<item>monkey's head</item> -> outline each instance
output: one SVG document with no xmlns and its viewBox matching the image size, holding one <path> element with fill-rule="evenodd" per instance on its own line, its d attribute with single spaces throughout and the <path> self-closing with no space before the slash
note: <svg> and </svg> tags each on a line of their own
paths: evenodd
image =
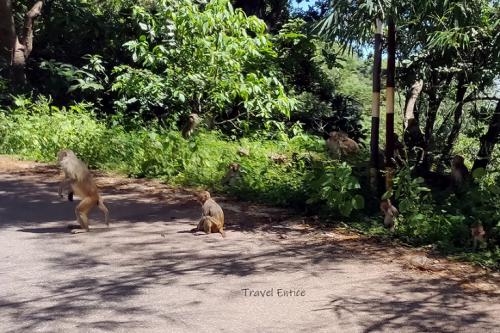
<svg viewBox="0 0 500 333">
<path fill-rule="evenodd" d="M 329 138 L 331 138 L 333 140 L 338 142 L 343 141 L 350 138 L 348 136 L 344 131 L 333 131 L 329 133 Z"/>
<path fill-rule="evenodd" d="M 340 139 L 340 133 L 336 131 L 333 131 L 329 133 L 328 136 L 330 138 L 337 141 Z"/>
<path fill-rule="evenodd" d="M 192 124 L 196 124 L 198 123 L 200 119 L 199 116 L 195 113 L 191 113 L 189 116 L 189 123 Z"/>
<path fill-rule="evenodd" d="M 240 169 L 240 165 L 237 163 L 230 163 L 228 166 L 228 167 L 231 171 L 238 172 Z"/>
<path fill-rule="evenodd" d="M 195 196 L 196 200 L 203 204 L 204 203 L 209 199 L 211 198 L 210 193 L 207 191 L 201 191 L 203 192 L 196 193 Z"/>
<path fill-rule="evenodd" d="M 452 166 L 456 166 L 456 167 L 464 165 L 464 159 L 463 157 L 459 155 L 455 155 L 452 160 Z"/>
<path fill-rule="evenodd" d="M 69 156 L 76 157 L 76 156 L 73 151 L 72 151 L 68 149 L 63 149 L 59 151 L 57 155 L 58 159 L 58 162 L 60 162 L 65 158 Z"/>
<path fill-rule="evenodd" d="M 391 203 L 389 199 L 385 199 L 380 202 L 380 209 L 384 215 L 387 211 L 388 211 L 391 205 Z"/>
</svg>

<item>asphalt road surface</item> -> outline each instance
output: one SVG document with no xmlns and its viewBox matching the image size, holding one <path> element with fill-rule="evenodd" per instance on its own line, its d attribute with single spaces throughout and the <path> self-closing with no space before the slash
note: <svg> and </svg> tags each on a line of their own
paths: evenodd
<svg viewBox="0 0 500 333">
<path fill-rule="evenodd" d="M 187 191 L 169 189 L 155 183 L 102 177 L 98 180 L 111 215 L 111 227 L 106 229 L 100 210 L 95 209 L 91 217 L 91 233 L 72 235 L 65 226 L 74 222 L 74 203 L 57 198 L 57 169 L 32 163 L 10 161 L 4 158 L 0 166 L 0 332 L 500 332 L 500 298 L 491 292 L 481 292 L 468 288 L 442 274 L 422 272 L 406 268 L 398 262 L 378 257 L 384 248 L 341 240 L 333 233 L 311 230 L 298 224 L 274 221 L 273 217 L 282 214 L 280 210 L 261 212 L 255 207 L 218 198 L 227 215 L 227 239 L 217 234 L 190 233 L 201 213 L 200 207 Z"/>
</svg>

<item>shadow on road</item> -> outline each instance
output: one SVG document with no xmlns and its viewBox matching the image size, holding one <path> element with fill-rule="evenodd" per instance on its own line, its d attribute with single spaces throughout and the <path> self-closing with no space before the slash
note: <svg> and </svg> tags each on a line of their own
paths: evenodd
<svg viewBox="0 0 500 333">
<path fill-rule="evenodd" d="M 56 197 L 56 182 L 38 178 L 3 175 L 0 180 L 0 231 L 13 229 L 23 236 L 18 242 L 20 252 L 28 242 L 36 245 L 35 250 L 27 246 L 26 251 L 43 251 L 38 262 L 33 261 L 39 275 L 26 278 L 33 284 L 25 286 L 33 292 L 22 293 L 23 281 L 12 281 L 11 286 L 21 294 L 12 293 L 0 298 L 0 314 L 13 325 L 12 331 L 33 331 L 50 327 L 50 323 L 69 323 L 76 328 L 123 332 L 123 327 L 139 328 L 152 319 L 174 324 L 185 325 L 178 311 L 194 311 L 205 308 L 206 300 L 182 295 L 208 295 L 215 290 L 228 299 L 241 297 L 241 281 L 255 285 L 269 279 L 275 284 L 283 283 L 303 285 L 310 291 L 321 290 L 317 298 L 310 300 L 309 316 L 325 316 L 331 320 L 313 320 L 294 324 L 294 331 L 328 330 L 331 321 L 357 322 L 364 332 L 391 332 L 414 331 L 455 332 L 463 327 L 473 327 L 470 332 L 493 331 L 498 323 L 490 308 L 484 311 L 479 303 L 490 304 L 495 301 L 486 296 L 466 292 L 455 284 L 442 277 L 414 278 L 411 273 L 390 266 L 384 271 L 376 253 L 353 247 L 347 243 L 308 240 L 304 232 L 271 226 L 251 232 L 239 227 L 239 221 L 252 219 L 251 215 L 231 213 L 226 218 L 231 221 L 228 238 L 222 240 L 218 234 L 196 237 L 189 232 L 200 215 L 200 207 L 186 195 L 171 194 L 177 200 L 159 199 L 157 194 L 151 195 L 131 190 L 124 191 L 105 189 L 104 196 L 111 213 L 111 228 L 107 229 L 102 223 L 102 216 L 96 212 L 91 215 L 93 230 L 90 234 L 70 235 L 66 223 L 74 222 L 73 203 L 61 201 Z M 33 271 L 23 262 L 9 268 L 11 276 L 21 276 Z M 148 298 L 155 298 L 156 293 L 168 301 L 169 307 L 153 306 Z M 281 242 L 275 236 L 288 233 L 292 239 Z"/>
</svg>

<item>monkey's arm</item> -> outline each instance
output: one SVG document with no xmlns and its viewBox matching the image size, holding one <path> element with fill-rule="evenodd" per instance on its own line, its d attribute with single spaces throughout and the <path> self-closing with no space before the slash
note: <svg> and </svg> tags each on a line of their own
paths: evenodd
<svg viewBox="0 0 500 333">
<path fill-rule="evenodd" d="M 60 182 L 58 190 L 58 194 L 61 198 L 63 196 L 62 193 L 64 189 L 70 189 L 71 179 L 67 178 L 65 178 Z"/>
</svg>

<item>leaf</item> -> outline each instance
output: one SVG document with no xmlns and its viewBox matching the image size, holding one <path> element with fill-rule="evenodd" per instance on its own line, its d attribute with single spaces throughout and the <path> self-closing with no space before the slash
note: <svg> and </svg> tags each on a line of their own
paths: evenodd
<svg viewBox="0 0 500 333">
<path fill-rule="evenodd" d="M 473 178 L 477 180 L 479 180 L 483 178 L 486 174 L 486 170 L 483 168 L 476 168 L 472 173 Z"/>
<path fill-rule="evenodd" d="M 178 95 L 179 100 L 183 103 L 185 102 L 185 98 L 184 94 L 180 93 Z"/>
<path fill-rule="evenodd" d="M 355 209 L 360 210 L 358 209 L 363 209 L 365 205 L 364 197 L 358 194 L 357 194 L 353 197 L 352 202 L 352 204 L 354 208 Z"/>
</svg>

